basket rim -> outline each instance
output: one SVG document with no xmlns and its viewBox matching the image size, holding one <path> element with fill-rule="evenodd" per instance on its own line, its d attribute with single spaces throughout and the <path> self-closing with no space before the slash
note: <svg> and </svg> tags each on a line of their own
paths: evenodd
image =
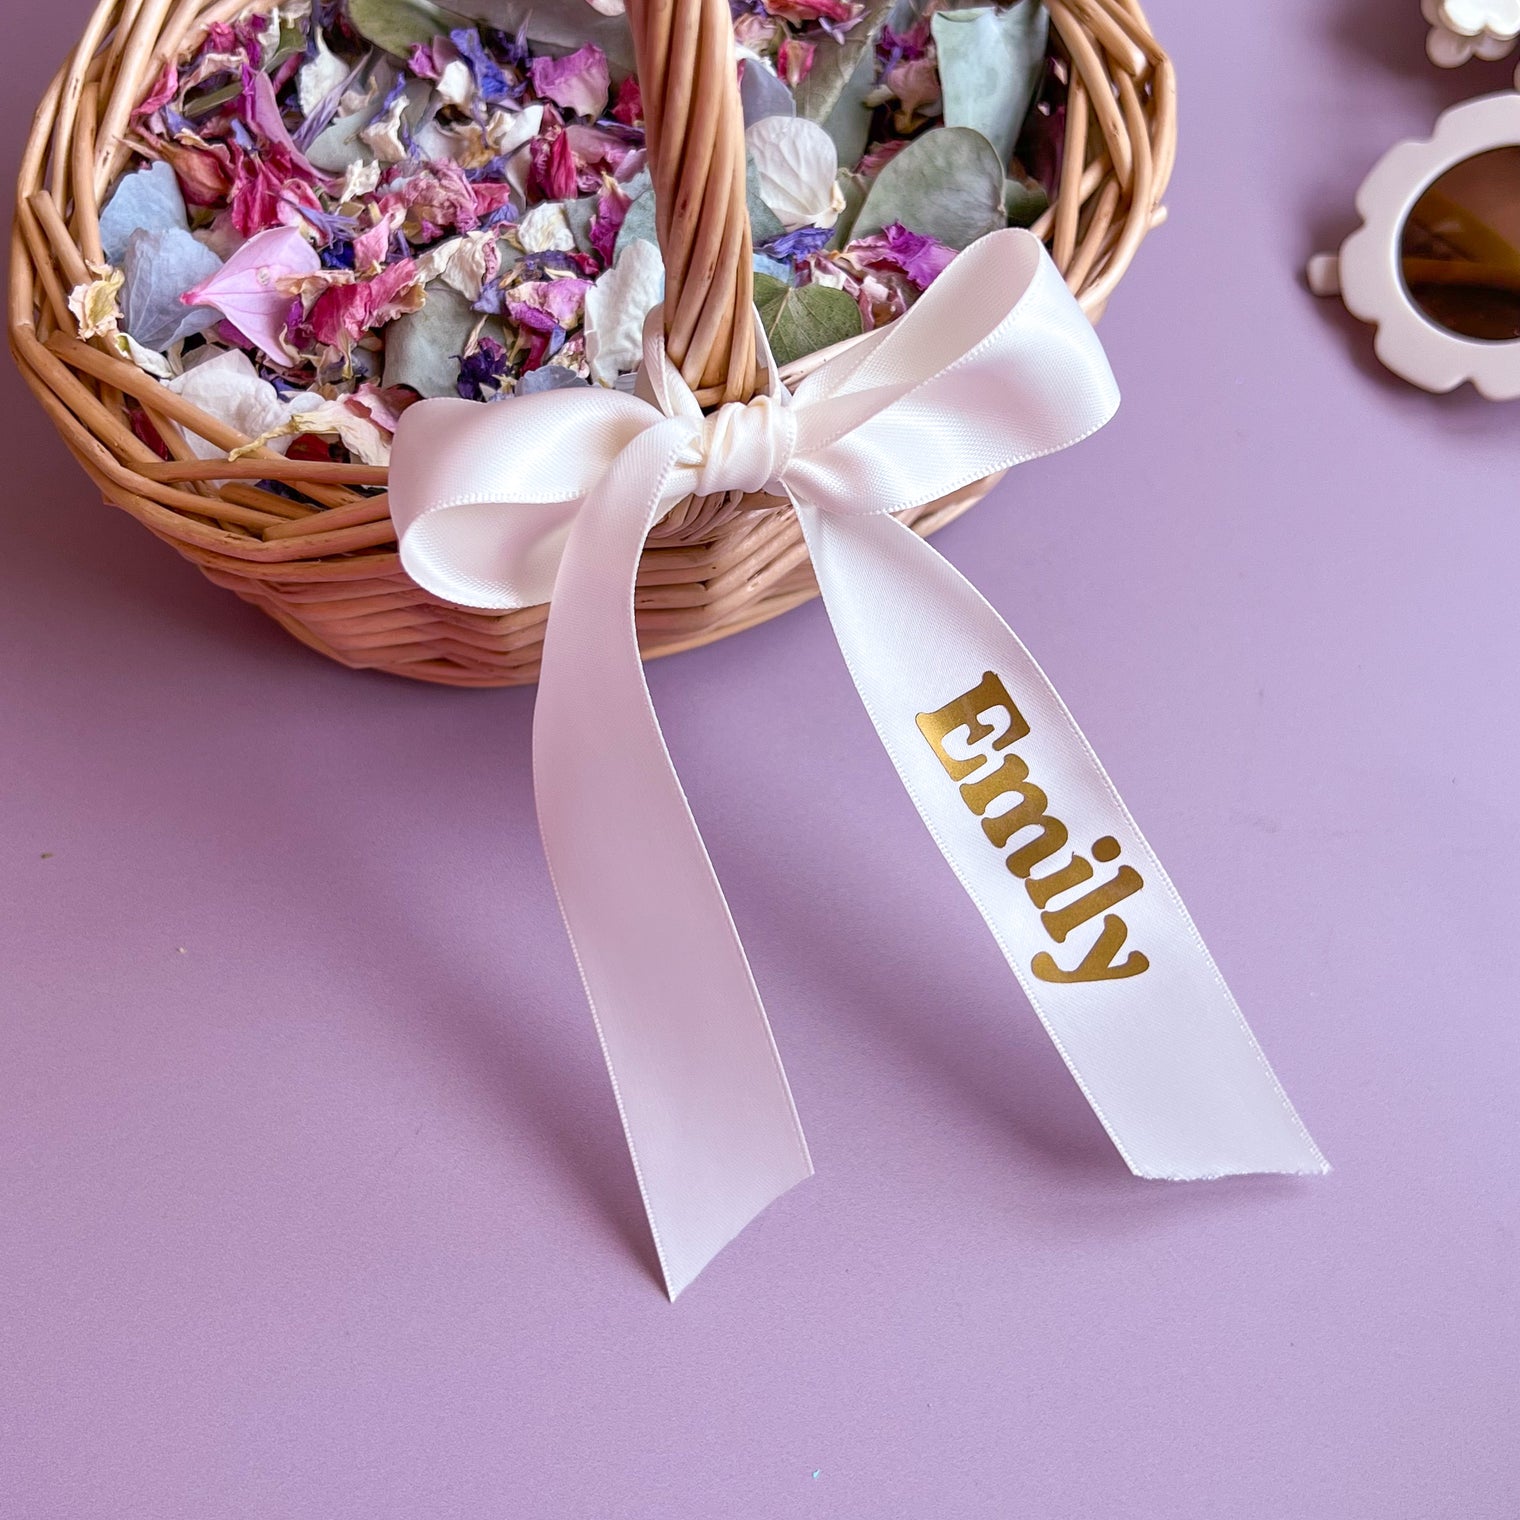
<svg viewBox="0 0 1520 1520">
<path fill-rule="evenodd" d="M 215 22 L 275 8 L 273 0 L 102 0 L 44 93 L 18 167 L 7 327 L 11 351 L 28 386 L 106 500 L 123 508 L 213 578 L 270 611 L 299 636 L 344 662 L 392 668 L 409 663 L 399 642 L 389 651 L 323 636 L 294 588 L 369 583 L 385 588 L 405 584 L 383 494 L 388 474 L 383 466 L 302 464 L 267 452 L 233 468 L 224 460 L 199 461 L 183 446 L 164 462 L 131 432 L 127 402 L 130 397 L 171 440 L 186 428 L 230 453 L 251 441 L 186 402 L 129 361 L 77 337 L 66 299 L 100 254 L 99 200 L 134 156 L 120 129 L 163 66 Z M 1096 321 L 1147 233 L 1161 221 L 1176 148 L 1176 83 L 1173 65 L 1153 35 L 1137 0 L 1043 0 L 1051 20 L 1051 48 L 1069 64 L 1067 128 L 1056 198 L 1030 229 L 1046 243 L 1084 310 Z M 691 647 L 782 611 L 816 592 L 786 542 L 753 571 L 746 608 L 707 590 L 743 561 L 747 517 L 763 502 L 722 499 L 683 503 L 652 538 L 639 577 L 651 653 Z M 256 480 L 289 482 L 313 505 L 293 513 L 275 508 Z M 788 385 L 866 334 L 781 369 Z M 443 622 L 459 611 L 417 590 L 417 617 Z M 925 513 L 920 531 L 930 531 L 971 504 Z M 532 679 L 530 659 L 517 673 L 501 679 Z M 671 552 L 685 553 L 690 563 L 674 566 Z"/>
</svg>

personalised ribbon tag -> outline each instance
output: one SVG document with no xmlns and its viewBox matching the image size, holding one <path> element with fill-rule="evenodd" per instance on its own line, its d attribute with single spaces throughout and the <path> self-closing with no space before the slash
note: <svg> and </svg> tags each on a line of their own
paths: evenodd
<svg viewBox="0 0 1520 1520">
<path fill-rule="evenodd" d="M 794 503 L 836 636 L 865 706 L 908 792 L 1121 1155 L 1137 1175 L 1181 1180 L 1251 1172 L 1317 1173 L 1328 1169 L 1269 1067 L 1168 878 L 1048 679 L 998 615 L 936 550 L 891 516 L 1088 435 L 1113 415 L 1118 393 L 1096 337 L 1038 240 L 1024 231 L 990 234 L 962 253 L 906 315 L 826 361 L 789 394 L 772 373 L 768 394 L 705 416 L 663 351 L 658 310 L 646 329 L 643 381 L 655 404 L 608 390 L 564 390 L 497 403 L 422 401 L 403 414 L 391 466 L 391 501 L 406 569 L 423 587 L 457 604 L 502 609 L 551 602 L 533 734 L 535 783 L 544 848 L 603 1046 L 669 1293 L 674 1298 L 753 1216 L 812 1169 L 759 994 L 652 709 L 637 646 L 631 595 L 644 539 L 671 504 L 690 494 L 762 489 Z"/>
</svg>

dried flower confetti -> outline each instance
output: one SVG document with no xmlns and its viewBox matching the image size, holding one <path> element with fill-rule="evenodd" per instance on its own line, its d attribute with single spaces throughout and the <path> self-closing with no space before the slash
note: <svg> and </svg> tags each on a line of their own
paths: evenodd
<svg viewBox="0 0 1520 1520">
<path fill-rule="evenodd" d="M 639 85 L 615 30 L 623 0 L 586 0 L 580 41 L 573 3 L 530 8 L 522 32 L 461 19 L 426 0 L 294 0 L 277 11 L 209 26 L 194 51 L 165 65 L 133 115 L 129 144 L 140 155 L 109 194 L 99 220 L 106 259 L 69 297 L 81 335 L 103 341 L 250 439 L 308 458 L 384 462 L 399 411 L 420 395 L 454 394 L 490 401 L 567 385 L 626 385 L 640 358 L 643 322 L 663 290 Z M 936 0 L 731 0 L 751 163 L 748 197 L 766 330 L 788 355 L 900 316 L 968 241 L 1039 190 L 1011 145 L 1042 175 L 1064 122 L 1064 73 L 1046 66 L 1040 0 L 944 13 Z M 1018 87 L 982 89 L 976 69 L 991 41 L 1017 66 Z"/>
</svg>

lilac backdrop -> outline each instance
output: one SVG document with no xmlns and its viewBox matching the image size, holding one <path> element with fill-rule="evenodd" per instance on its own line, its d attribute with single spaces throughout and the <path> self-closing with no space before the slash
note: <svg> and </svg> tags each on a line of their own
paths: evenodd
<svg viewBox="0 0 1520 1520">
<path fill-rule="evenodd" d="M 0 1273 L 0 1513 L 32 1520 L 417 1520 L 418 1516 L 1129 1520 L 1511 1520 L 1519 1512 L 1516 1257 L 1517 555 L 1515 408 L 1411 393 L 1376 369 L 1366 333 L 1300 287 L 1304 257 L 1348 230 L 1352 191 L 1376 154 L 1460 94 L 1504 84 L 1505 68 L 1443 76 L 1424 65 L 1415 0 L 1304 0 L 1250 7 L 1154 0 L 1184 83 L 1183 151 L 1168 224 L 1144 250 L 1102 329 L 1127 398 L 1117 422 L 1079 450 L 1026 468 L 941 540 L 1041 655 L 1165 859 L 1336 1173 L 1324 1182 L 1138 1183 L 1114 1156 L 908 805 L 861 714 L 818 608 L 650 671 L 658 705 L 765 992 L 819 1165 L 673 1308 L 658 1293 L 614 1108 L 539 857 L 527 777 L 531 693 L 453 694 L 326 666 L 97 501 L 9 370 L 2 375 L 9 482 L 0 602 Z M 85 21 L 86 0 L 9 10 L 0 109 L 12 155 L 45 76 Z"/>
</svg>

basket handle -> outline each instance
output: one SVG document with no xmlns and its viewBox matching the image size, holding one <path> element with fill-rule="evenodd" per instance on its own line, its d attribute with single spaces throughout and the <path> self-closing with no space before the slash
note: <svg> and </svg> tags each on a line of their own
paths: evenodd
<svg viewBox="0 0 1520 1520">
<path fill-rule="evenodd" d="M 628 11 L 640 84 L 656 210 L 658 240 L 666 271 L 664 306 L 667 349 L 671 359 L 704 406 L 749 399 L 755 388 L 756 351 L 752 312 L 753 284 L 751 237 L 746 198 L 746 157 L 729 0 L 629 0 Z"/>
</svg>

